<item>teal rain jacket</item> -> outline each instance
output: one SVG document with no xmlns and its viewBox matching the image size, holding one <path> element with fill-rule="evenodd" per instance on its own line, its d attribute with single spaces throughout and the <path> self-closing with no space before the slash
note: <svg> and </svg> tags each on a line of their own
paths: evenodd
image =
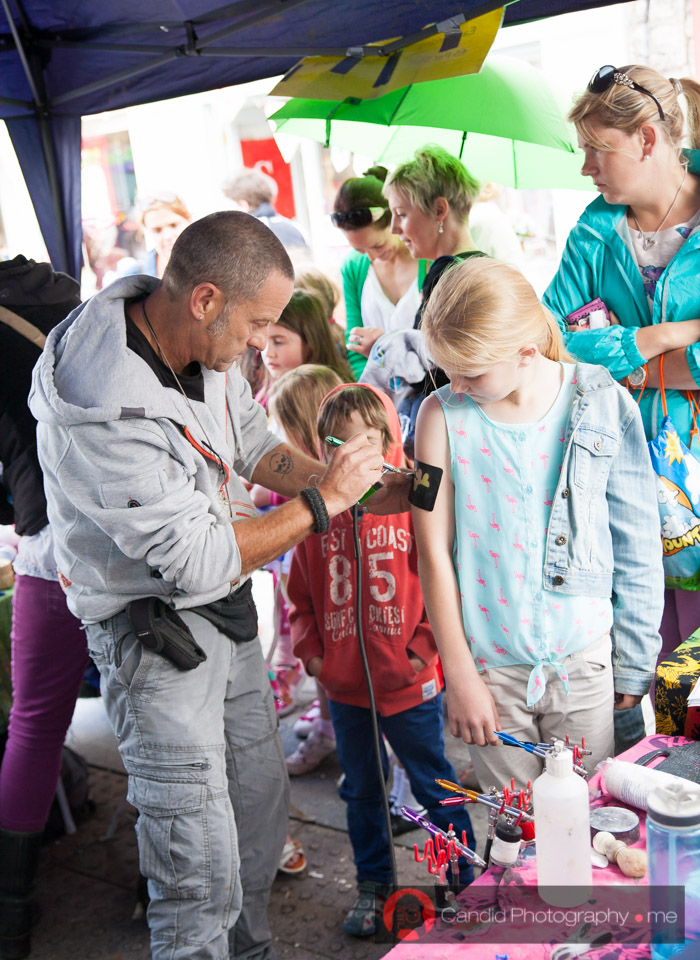
<svg viewBox="0 0 700 960">
<path fill-rule="evenodd" d="M 657 281 L 651 317 L 641 276 L 635 260 L 624 240 L 626 207 L 622 205 L 610 205 L 600 196 L 588 206 L 571 232 L 558 270 L 544 295 L 543 302 L 558 319 L 568 349 L 578 360 L 605 366 L 618 381 L 646 362 L 636 347 L 636 328 L 647 325 L 700 318 L 700 227 L 696 227 Z M 596 330 L 567 333 L 564 317 L 599 296 L 619 318 L 620 324 Z M 690 407 L 685 392 L 666 389 L 668 410 L 681 437 L 688 446 L 692 422 Z M 639 403 L 647 439 L 653 439 L 659 431 L 663 418 L 660 390 L 647 388 Z M 700 388 L 700 342 L 687 347 L 686 355 L 691 373 Z M 700 150 L 685 151 L 691 173 L 700 174 Z M 697 436 L 693 439 L 692 450 L 700 454 Z"/>
</svg>

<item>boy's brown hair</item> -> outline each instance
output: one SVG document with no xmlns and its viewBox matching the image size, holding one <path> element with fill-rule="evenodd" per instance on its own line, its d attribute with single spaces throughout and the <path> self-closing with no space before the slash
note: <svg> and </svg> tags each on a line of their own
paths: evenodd
<svg viewBox="0 0 700 960">
<path fill-rule="evenodd" d="M 333 393 L 322 404 L 318 417 L 318 435 L 323 448 L 325 444 L 325 437 L 329 435 L 334 436 L 338 425 L 343 425 L 349 420 L 353 413 L 358 412 L 366 424 L 381 431 L 382 437 L 382 452 L 385 457 L 395 440 L 392 434 L 386 410 L 380 397 L 365 386 L 349 384 Z"/>
</svg>

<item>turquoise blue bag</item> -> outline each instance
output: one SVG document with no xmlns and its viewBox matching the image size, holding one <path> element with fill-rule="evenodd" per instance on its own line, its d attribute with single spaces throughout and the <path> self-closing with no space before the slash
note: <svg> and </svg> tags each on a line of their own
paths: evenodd
<svg viewBox="0 0 700 960">
<path fill-rule="evenodd" d="M 657 498 L 660 517 L 666 587 L 700 592 L 700 463 L 681 439 L 667 410 L 663 381 L 663 370 L 660 362 L 661 397 L 665 417 L 658 435 L 648 445 L 657 483 Z M 697 402 L 690 391 L 687 397 L 693 411 L 694 431 Z"/>
</svg>

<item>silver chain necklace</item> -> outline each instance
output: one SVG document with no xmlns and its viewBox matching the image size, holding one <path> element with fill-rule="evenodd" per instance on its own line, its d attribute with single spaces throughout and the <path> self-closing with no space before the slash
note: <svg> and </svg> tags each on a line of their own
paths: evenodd
<svg viewBox="0 0 700 960">
<path fill-rule="evenodd" d="M 639 232 L 638 236 L 642 243 L 642 248 L 646 251 L 655 245 L 657 236 L 669 217 L 674 207 L 679 196 L 685 181 L 687 172 L 687 166 L 683 167 L 683 175 L 681 183 L 666 214 L 663 218 L 659 225 L 650 237 L 647 237 L 641 227 L 638 220 L 631 207 L 629 207 L 629 211 Z"/>
<path fill-rule="evenodd" d="M 145 303 L 143 299 L 140 303 L 144 320 L 155 342 L 162 359 L 170 371 L 187 405 L 205 437 L 208 447 L 224 478 L 222 485 L 225 491 L 225 500 L 228 506 L 230 517 L 234 517 L 231 504 L 226 476 L 227 472 L 221 459 L 214 449 L 205 428 L 185 391 L 166 354 L 150 322 L 145 309 Z"/>
</svg>

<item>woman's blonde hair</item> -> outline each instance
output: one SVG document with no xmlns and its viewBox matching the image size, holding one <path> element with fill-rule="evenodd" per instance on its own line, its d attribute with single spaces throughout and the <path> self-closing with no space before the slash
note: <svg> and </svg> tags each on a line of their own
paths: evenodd
<svg viewBox="0 0 700 960">
<path fill-rule="evenodd" d="M 304 346 L 305 362 L 329 366 L 339 374 L 344 381 L 354 380 L 348 361 L 344 345 L 342 347 L 334 340 L 322 301 L 312 293 L 296 289 L 276 323 L 298 334 L 302 339 Z"/>
<path fill-rule="evenodd" d="M 387 178 L 384 189 L 385 195 L 389 187 L 405 196 L 408 201 L 428 215 L 432 215 L 435 201 L 442 196 L 447 200 L 458 221 L 466 221 L 472 206 L 479 194 L 480 184 L 469 172 L 461 161 L 439 145 L 429 144 L 416 151 L 413 159 L 400 165 Z"/>
<path fill-rule="evenodd" d="M 671 81 L 650 66 L 628 65 L 618 71 L 645 88 L 658 100 L 666 119 L 661 121 L 656 103 L 648 95 L 622 83 L 614 83 L 601 94 L 586 90 L 575 102 L 568 116 L 584 142 L 597 149 L 608 150 L 612 149 L 594 129 L 595 124 L 616 129 L 629 134 L 634 133 L 644 123 L 653 123 L 660 133 L 679 153 L 683 146 L 684 130 L 686 126 L 679 97 L 682 92 L 686 100 L 688 146 L 694 149 L 700 148 L 700 84 L 689 77 Z"/>
<path fill-rule="evenodd" d="M 138 211 L 137 215 L 139 224 L 143 227 L 147 214 L 155 210 L 167 210 L 191 222 L 192 216 L 185 203 L 180 197 L 173 193 L 167 192 L 163 193 L 141 199 L 138 202 Z"/>
<path fill-rule="evenodd" d="M 559 327 L 553 316 L 539 301 L 534 289 L 519 271 L 499 261 L 486 257 L 475 257 L 457 264 L 444 272 L 426 304 L 421 323 L 429 353 L 434 361 L 445 370 L 457 372 L 467 364 L 476 368 L 488 366 L 514 357 L 522 347 L 534 342 L 542 355 L 553 360 L 572 360 L 565 348 Z"/>
<path fill-rule="evenodd" d="M 298 367 L 285 373 L 273 385 L 269 400 L 269 408 L 273 417 L 280 425 L 289 438 L 301 444 L 308 455 L 319 457 L 319 445 L 317 433 L 317 419 L 322 400 L 332 389 L 343 382 L 338 374 L 329 367 L 316 364 L 303 364 Z"/>
</svg>

